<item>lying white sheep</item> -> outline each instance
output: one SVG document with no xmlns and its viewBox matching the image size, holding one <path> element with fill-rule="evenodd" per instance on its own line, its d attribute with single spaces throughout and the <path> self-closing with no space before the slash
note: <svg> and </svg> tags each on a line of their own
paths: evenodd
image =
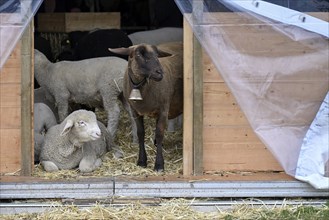
<svg viewBox="0 0 329 220">
<path fill-rule="evenodd" d="M 46 104 L 42 103 L 34 103 L 34 161 L 36 164 L 39 160 L 39 157 L 41 149 L 42 144 L 43 146 L 44 137 L 45 133 L 53 126 L 57 124 L 55 116 L 53 112 Z"/>
<path fill-rule="evenodd" d="M 102 164 L 100 157 L 104 155 L 109 149 L 114 148 L 116 157 L 122 157 L 122 152 L 118 147 L 114 147 L 111 135 L 108 132 L 105 126 L 101 123 L 97 121 L 95 113 L 91 111 L 81 110 L 77 110 L 72 113 L 61 123 L 50 128 L 46 134 L 40 156 L 40 162 L 46 171 L 51 172 L 61 170 L 72 169 L 78 167 L 81 172 L 91 172 Z"/>
<path fill-rule="evenodd" d="M 55 63 L 51 63 L 40 51 L 34 49 L 35 55 L 35 62 L 34 66 L 36 78 L 41 87 L 45 90 L 47 99 L 54 99 L 50 102 L 56 103 L 58 110 L 59 121 L 62 122 L 69 113 L 69 103 L 76 103 L 88 105 L 91 107 L 104 107 L 107 113 L 108 119 L 108 123 L 107 127 L 111 135 L 115 138 L 119 120 L 120 110 L 118 100 L 122 101 L 125 108 L 131 115 L 131 111 L 129 106 L 124 99 L 122 95 L 123 82 L 122 81 L 127 64 L 127 61 L 117 57 L 105 57 L 81 60 L 82 61 L 63 61 Z M 131 117 L 133 141 L 137 143 L 136 127 L 132 115 Z"/>
</svg>

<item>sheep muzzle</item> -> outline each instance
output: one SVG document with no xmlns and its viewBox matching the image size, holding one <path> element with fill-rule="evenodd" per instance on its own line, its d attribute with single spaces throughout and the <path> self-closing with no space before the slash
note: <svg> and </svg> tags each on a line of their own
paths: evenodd
<svg viewBox="0 0 329 220">
<path fill-rule="evenodd" d="M 149 78 L 155 81 L 161 81 L 163 78 L 163 70 L 161 69 L 157 69 L 159 70 L 156 70 L 150 74 Z"/>
</svg>

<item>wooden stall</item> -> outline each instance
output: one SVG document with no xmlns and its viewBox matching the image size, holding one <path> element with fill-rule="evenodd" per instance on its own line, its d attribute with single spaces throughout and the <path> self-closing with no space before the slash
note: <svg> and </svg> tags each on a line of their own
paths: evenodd
<svg viewBox="0 0 329 220">
<path fill-rule="evenodd" d="M 105 199 L 117 197 L 257 197 L 320 197 L 329 196 L 328 192 L 316 190 L 306 183 L 299 182 L 284 173 L 282 168 L 274 158 L 267 148 L 255 134 L 235 98 L 213 63 L 196 38 L 188 22 L 184 19 L 184 116 L 183 139 L 183 175 L 179 174 L 172 176 L 161 175 L 149 176 L 131 176 L 127 175 L 99 178 L 83 178 L 76 180 L 65 180 L 65 178 L 54 181 L 31 177 L 29 178 L 9 177 L 1 179 L 2 199 L 66 198 L 81 199 L 90 198 Z M 6 103 L 5 105 L 1 104 L 1 115 L 5 115 L 2 111 L 8 111 L 6 118 L 1 118 L 1 172 L 14 172 L 21 168 L 31 167 L 31 161 L 27 158 L 21 158 L 17 151 L 22 151 L 22 156 L 27 155 L 31 158 L 31 148 L 26 146 L 26 141 L 31 144 L 32 133 L 31 128 L 26 125 L 26 120 L 32 120 L 33 109 L 24 109 L 23 100 L 31 98 L 31 91 L 32 87 L 27 87 L 21 76 L 33 76 L 33 71 L 29 68 L 28 72 L 23 71 L 24 66 L 23 57 L 23 42 L 22 46 L 17 48 L 1 73 L 1 103 Z M 10 85 L 15 92 L 15 99 L 5 97 Z M 14 164 L 7 165 L 2 161 L 9 161 L 8 157 L 15 157 Z M 16 77 L 9 82 L 4 80 L 5 72 L 9 78 Z M 22 88 L 28 88 L 30 92 L 20 92 Z M 8 137 L 10 132 L 14 133 L 15 139 Z M 9 116 L 17 121 L 14 125 Z M 9 67 L 15 63 L 14 71 Z M 31 103 L 26 106 L 31 107 Z"/>
<path fill-rule="evenodd" d="M 189 22 L 185 18 L 184 23 L 184 138 L 184 175 L 192 175 L 214 174 L 227 171 L 236 173 L 247 172 L 252 176 L 261 173 L 270 176 L 282 172 L 282 180 L 287 178 L 281 166 L 271 153 L 254 132 L 231 91 L 212 61 L 195 37 Z M 250 53 L 256 56 L 262 56 L 269 57 L 297 55 L 309 52 L 311 49 L 270 28 L 256 19 L 252 20 L 229 12 L 204 13 L 202 19 L 203 24 L 207 24 L 224 25 L 231 27 L 226 29 L 225 35 L 245 53 Z M 328 13 L 312 13 L 313 16 L 328 20 Z M 258 25 L 241 25 L 238 30 L 233 28 L 235 24 L 254 24 Z M 193 20 L 192 14 L 185 15 Z M 299 85 L 304 82 L 295 82 Z"/>
<path fill-rule="evenodd" d="M 18 172 L 22 175 L 30 175 L 32 171 L 33 161 L 33 87 L 33 56 L 32 52 L 33 46 L 33 23 L 26 28 L 26 30 L 8 59 L 0 71 L 0 128 L 0 174 Z"/>
<path fill-rule="evenodd" d="M 1 90 L 0 107 L 1 112 L 0 117 L 0 174 L 12 174 L 31 175 L 33 167 L 33 148 L 34 144 L 33 139 L 33 90 L 34 86 L 33 55 L 33 49 L 34 23 L 31 22 L 8 59 L 1 70 L 0 75 L 0 86 Z M 120 12 L 112 12 L 110 13 L 44 13 L 39 15 L 39 29 L 48 33 L 59 33 L 80 30 L 78 31 L 91 30 L 97 28 L 120 28 Z"/>
</svg>

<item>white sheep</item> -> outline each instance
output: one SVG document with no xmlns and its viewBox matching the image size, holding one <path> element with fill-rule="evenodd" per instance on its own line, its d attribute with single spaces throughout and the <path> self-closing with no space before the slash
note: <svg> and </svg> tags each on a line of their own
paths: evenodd
<svg viewBox="0 0 329 220">
<path fill-rule="evenodd" d="M 102 164 L 100 157 L 104 155 L 109 149 L 114 148 L 116 157 L 122 156 L 122 152 L 118 147 L 114 146 L 112 138 L 103 124 L 97 120 L 94 112 L 85 110 L 77 110 L 72 113 L 61 123 L 50 128 L 46 134 L 40 156 L 40 161 L 45 170 L 49 172 L 52 172 L 64 169 L 64 170 L 76 168 L 78 165 L 81 172 L 91 172 Z"/>
<path fill-rule="evenodd" d="M 88 105 L 91 107 L 104 107 L 107 113 L 108 119 L 108 123 L 107 127 L 111 135 L 115 137 L 118 125 L 120 110 L 118 100 L 122 101 L 125 108 L 131 116 L 133 141 L 137 142 L 136 126 L 133 119 L 129 105 L 126 102 L 122 95 L 123 82 L 122 81 L 127 64 L 126 60 L 116 57 L 106 57 L 87 59 L 79 61 L 63 61 L 55 63 L 51 63 L 41 52 L 35 50 L 35 77 L 42 88 L 46 91 L 47 97 L 52 102 L 57 104 L 59 120 L 61 123 L 69 113 L 69 103 L 76 103 Z"/>
<path fill-rule="evenodd" d="M 47 99 L 47 92 L 44 88 L 40 87 L 35 89 L 34 90 L 34 103 L 42 103 L 48 106 L 54 114 L 56 118 L 57 123 L 59 120 L 58 114 L 58 110 L 54 102 L 48 101 L 52 98 Z"/>
<path fill-rule="evenodd" d="M 39 157 L 42 145 L 43 145 L 44 137 L 45 133 L 53 126 L 57 124 L 55 116 L 53 112 L 46 104 L 42 103 L 34 103 L 34 161 L 36 164 L 39 160 Z"/>
<path fill-rule="evenodd" d="M 183 41 L 183 29 L 181 28 L 169 27 L 165 27 L 163 28 L 162 28 L 151 30 L 136 32 L 128 35 L 133 44 L 133 45 L 137 45 L 143 43 L 154 45 L 158 45 L 160 44 L 172 42 Z"/>
</svg>

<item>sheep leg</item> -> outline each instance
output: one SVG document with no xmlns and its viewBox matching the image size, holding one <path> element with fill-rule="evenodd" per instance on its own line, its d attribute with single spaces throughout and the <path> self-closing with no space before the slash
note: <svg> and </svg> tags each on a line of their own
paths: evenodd
<svg viewBox="0 0 329 220">
<path fill-rule="evenodd" d="M 144 138 L 145 138 L 144 121 L 143 116 L 136 116 L 135 119 L 136 124 L 137 128 L 137 133 L 139 144 L 139 155 L 137 165 L 143 167 L 147 167 L 147 157 L 145 149 Z M 136 115 L 135 113 L 134 115 Z"/>
<path fill-rule="evenodd" d="M 164 170 L 164 161 L 162 149 L 162 144 L 164 136 L 164 132 L 166 127 L 167 121 L 167 116 L 163 114 L 161 114 L 157 120 L 156 124 L 155 139 L 154 144 L 155 142 L 156 148 L 156 158 L 154 168 L 156 171 L 160 172 Z"/>
<path fill-rule="evenodd" d="M 124 109 L 128 112 L 130 118 L 131 124 L 132 134 L 133 138 L 132 142 L 134 143 L 138 143 L 137 128 L 134 118 L 130 105 L 124 100 L 124 97 L 122 101 Z"/>
<path fill-rule="evenodd" d="M 113 138 L 113 141 L 115 137 L 119 121 L 120 112 L 120 108 L 118 104 L 116 99 L 113 98 L 115 97 L 110 97 L 108 94 L 107 96 L 105 91 L 102 93 L 101 91 L 102 98 L 103 96 L 103 101 L 104 109 L 105 109 L 107 113 L 108 121 L 107 128 L 110 134 Z"/>
<path fill-rule="evenodd" d="M 82 159 L 79 164 L 79 170 L 84 173 L 91 172 L 95 170 L 97 168 L 101 166 L 102 162 L 103 161 L 99 158 L 95 158 L 97 157 L 93 155 L 92 156 L 88 156 L 83 158 Z"/>
<path fill-rule="evenodd" d="M 42 161 L 41 164 L 45 170 L 45 171 L 50 172 L 54 172 L 59 170 L 59 169 L 56 164 L 51 161 Z"/>
<path fill-rule="evenodd" d="M 172 119 L 168 120 L 168 129 L 167 127 L 168 132 L 175 132 L 175 124 L 176 120 L 175 122 L 176 119 Z"/>
<path fill-rule="evenodd" d="M 60 122 L 64 121 L 64 120 L 68 115 L 68 105 L 69 93 L 64 93 L 63 95 L 56 97 L 55 97 L 58 109 L 58 113 Z"/>
<path fill-rule="evenodd" d="M 108 125 L 107 127 L 109 131 L 113 138 L 115 138 L 118 126 L 119 120 L 120 110 L 119 106 L 115 101 L 115 103 L 112 107 L 107 110 L 108 116 Z"/>
</svg>

